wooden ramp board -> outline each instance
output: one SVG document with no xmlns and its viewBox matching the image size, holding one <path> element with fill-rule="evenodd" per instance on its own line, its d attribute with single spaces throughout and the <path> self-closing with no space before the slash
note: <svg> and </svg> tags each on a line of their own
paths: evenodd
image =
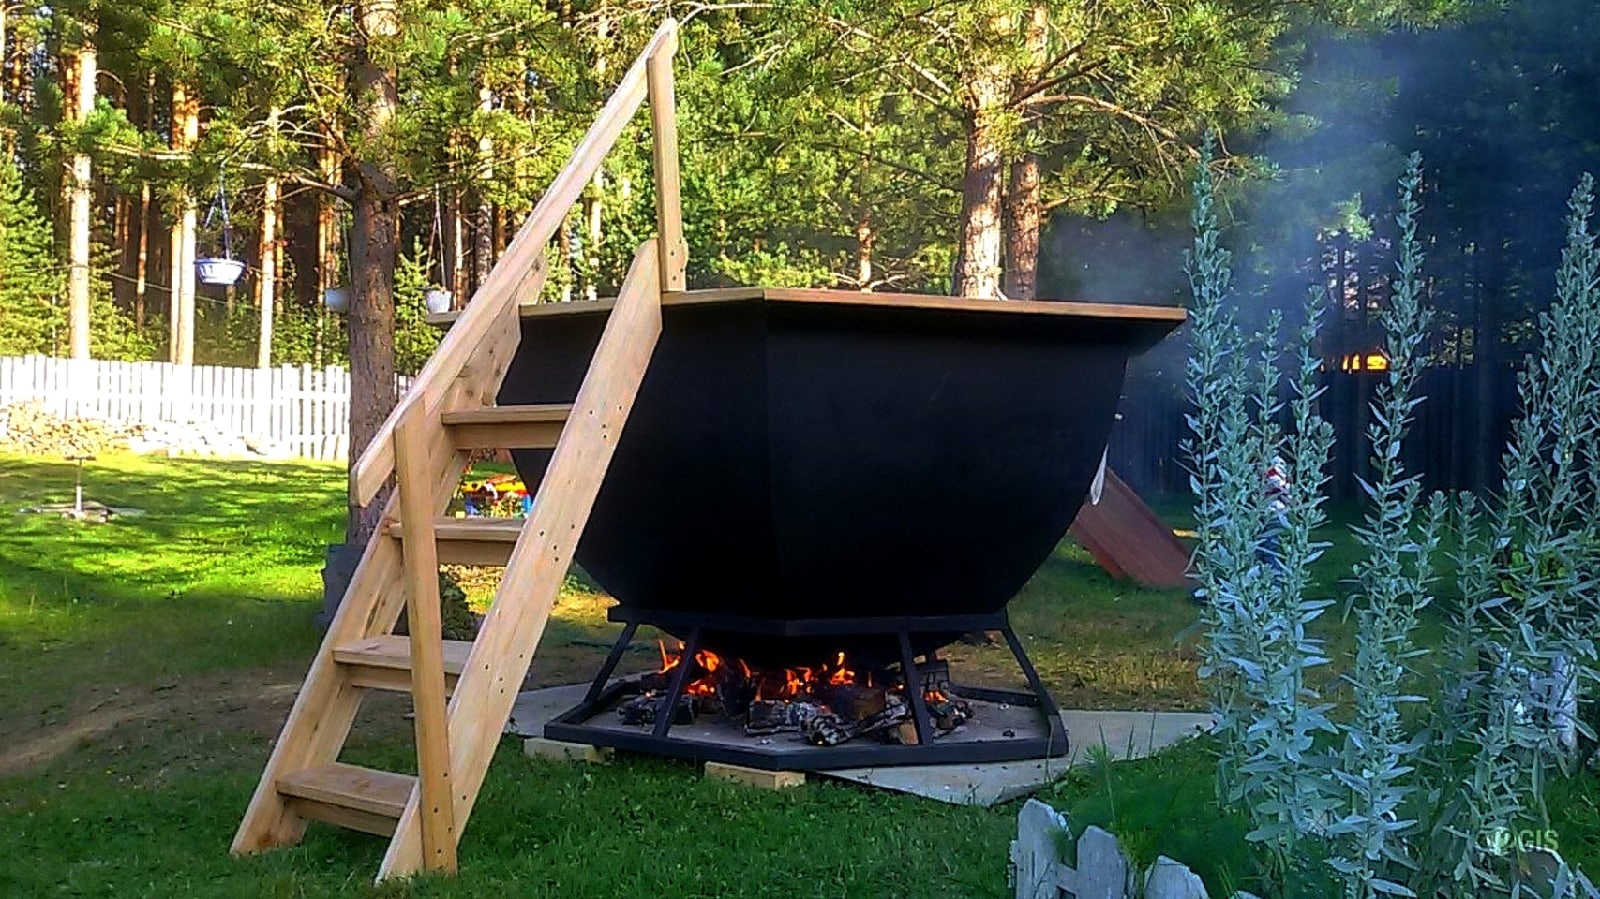
<svg viewBox="0 0 1600 899">
<path fill-rule="evenodd" d="M 1107 468 L 1100 503 L 1092 505 L 1086 502 L 1071 527 L 1069 534 L 1087 549 L 1099 565 L 1117 579 L 1131 579 L 1144 586 L 1165 589 L 1189 585 L 1190 550 L 1174 533 L 1171 526 L 1161 520 L 1126 483 Z"/>
</svg>

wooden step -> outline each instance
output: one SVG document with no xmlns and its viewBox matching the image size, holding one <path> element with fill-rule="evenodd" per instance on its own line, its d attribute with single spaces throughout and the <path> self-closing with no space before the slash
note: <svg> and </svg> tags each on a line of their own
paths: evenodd
<svg viewBox="0 0 1600 899">
<path fill-rule="evenodd" d="M 434 524 L 439 563 L 487 566 L 504 566 L 520 533 L 524 519 L 480 518 L 439 518 Z M 388 525 L 389 536 L 404 540 L 404 527 L 402 521 Z"/>
<path fill-rule="evenodd" d="M 407 636 L 386 635 L 337 646 L 333 650 L 334 661 L 348 667 L 351 682 L 358 686 L 404 692 L 411 692 L 410 657 L 410 642 Z M 471 641 L 443 640 L 443 652 L 446 687 L 450 687 L 465 668 L 472 646 Z"/>
<path fill-rule="evenodd" d="M 286 798 L 295 813 L 305 817 L 384 836 L 392 835 L 411 794 L 415 781 L 414 776 L 336 763 L 302 770 L 276 780 L 277 791 Z"/>
<path fill-rule="evenodd" d="M 475 409 L 446 412 L 441 417 L 457 448 L 462 450 L 485 449 L 553 449 L 572 410 L 571 404 L 544 404 L 536 405 L 492 406 Z"/>
</svg>

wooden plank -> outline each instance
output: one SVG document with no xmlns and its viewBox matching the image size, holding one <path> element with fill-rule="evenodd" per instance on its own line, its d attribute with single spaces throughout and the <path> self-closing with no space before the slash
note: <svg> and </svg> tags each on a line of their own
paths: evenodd
<svg viewBox="0 0 1600 899">
<path fill-rule="evenodd" d="M 614 758 L 615 752 L 612 747 L 603 747 L 586 744 L 565 742 L 541 738 L 530 738 L 524 741 L 524 754 L 531 758 L 538 758 L 553 761 L 599 764 L 608 763 Z"/>
<path fill-rule="evenodd" d="M 526 448 L 549 449 L 554 447 L 571 409 L 569 404 L 493 406 L 447 412 L 441 417 L 449 433 L 456 449 L 517 449 Z"/>
<path fill-rule="evenodd" d="M 546 274 L 545 248 L 645 98 L 647 90 L 646 68 L 650 59 L 667 47 L 676 47 L 677 22 L 669 19 L 659 28 L 637 60 L 625 74 L 562 171 L 551 184 L 421 373 L 410 393 L 391 414 L 351 470 L 351 496 L 359 505 L 367 505 L 382 487 L 394 466 L 393 427 L 415 402 L 435 413 L 441 396 L 464 364 L 473 356 L 480 341 L 501 312 L 518 304 L 521 294 L 537 296 Z"/>
<path fill-rule="evenodd" d="M 397 822 L 397 817 L 386 816 L 326 803 L 286 795 L 283 799 L 286 806 L 292 813 L 301 818 L 316 820 L 353 830 L 385 837 L 393 835 Z"/>
<path fill-rule="evenodd" d="M 652 158 L 657 191 L 658 250 L 661 254 L 659 277 L 662 292 L 686 289 L 687 246 L 683 234 L 680 192 L 680 169 L 672 56 L 677 47 L 677 37 L 674 32 L 669 40 L 650 57 L 647 66 L 648 93 L 652 123 Z"/>
<path fill-rule="evenodd" d="M 1146 587 L 1170 589 L 1189 585 L 1190 550 L 1114 471 L 1107 468 L 1100 504 L 1083 504 L 1069 531 L 1070 535 L 1086 548 L 1099 565 L 1115 578 L 1127 577 Z"/>
<path fill-rule="evenodd" d="M 334 647 L 332 651 L 335 660 L 341 664 L 371 668 L 396 670 L 409 672 L 411 668 L 411 651 L 409 637 L 384 635 L 366 638 Z M 472 646 L 472 641 L 440 640 L 443 671 L 447 674 L 459 675 L 464 668 Z"/>
<path fill-rule="evenodd" d="M 433 527 L 439 561 L 444 564 L 505 566 L 524 526 L 524 519 L 495 518 L 444 518 L 434 521 Z M 405 524 L 399 521 L 388 524 L 388 535 L 402 542 L 405 538 Z"/>
<path fill-rule="evenodd" d="M 704 773 L 706 777 L 740 785 L 773 790 L 793 788 L 804 785 L 806 778 L 804 772 L 792 771 L 770 771 L 723 763 L 709 761 L 704 764 Z"/>
<path fill-rule="evenodd" d="M 1020 314 L 1061 316 L 1070 318 L 1136 320 L 1156 322 L 1184 322 L 1187 313 L 1182 307 L 1105 303 L 998 300 L 899 293 L 864 293 L 857 291 L 787 288 L 736 287 L 679 291 L 663 294 L 662 305 L 668 307 L 730 302 L 760 301 L 943 310 L 991 314 Z M 607 298 L 597 300 L 539 304 L 518 308 L 518 314 L 524 318 L 551 316 L 597 314 L 609 311 L 614 301 Z M 428 317 L 429 323 L 450 327 L 456 320 L 454 313 Z"/>
<path fill-rule="evenodd" d="M 279 792 L 285 795 L 398 819 L 407 803 L 416 779 L 409 775 L 372 769 L 336 762 L 312 768 L 305 769 L 279 779 L 276 785 Z"/>
<path fill-rule="evenodd" d="M 345 673 L 349 683 L 356 687 L 408 694 L 412 693 L 412 678 L 409 671 L 381 668 L 348 667 Z M 444 680 L 446 698 L 451 694 L 458 679 L 458 675 L 446 672 Z"/>
<path fill-rule="evenodd" d="M 424 408 L 416 405 L 397 427 L 395 442 L 398 487 L 402 517 L 411 524 L 402 551 L 407 587 L 407 613 L 418 768 L 417 786 L 424 869 L 453 872 L 456 868 L 456 832 L 451 791 L 449 735 L 442 650 L 439 565 L 432 524 L 435 513 L 434 484 L 425 429 L 438 425 L 424 419 Z"/>
<path fill-rule="evenodd" d="M 465 827 L 492 756 L 561 586 L 660 333 L 658 254 L 654 240 L 642 244 L 632 261 L 618 300 L 575 400 L 573 415 L 548 467 L 532 510 L 508 561 L 507 568 L 450 705 L 456 826 Z M 403 816 L 380 869 L 379 880 L 417 871 L 421 847 L 413 824 L 417 809 L 412 804 Z"/>
</svg>

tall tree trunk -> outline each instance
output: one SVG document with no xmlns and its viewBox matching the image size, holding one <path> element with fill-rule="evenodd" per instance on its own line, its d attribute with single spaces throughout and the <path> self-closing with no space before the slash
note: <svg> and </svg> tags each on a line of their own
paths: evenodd
<svg viewBox="0 0 1600 899">
<path fill-rule="evenodd" d="M 259 325 L 257 367 L 263 369 L 271 367 L 271 355 L 273 324 L 277 300 L 278 256 L 278 224 L 280 197 L 280 181 L 275 175 L 269 175 L 265 180 L 261 221 L 259 251 L 259 286 L 258 291 Z M 273 108 L 268 120 L 276 120 L 277 110 Z"/>
<path fill-rule="evenodd" d="M 152 228 L 151 201 L 151 187 L 148 181 L 141 182 L 139 206 L 139 231 L 136 254 L 133 306 L 136 327 L 142 331 L 146 318 L 146 298 L 148 283 L 150 232 Z"/>
<path fill-rule="evenodd" d="M 6 82 L 9 75 L 10 56 L 7 41 L 7 30 L 9 7 L 7 2 L 0 2 L 0 108 L 4 107 L 6 96 Z M 14 139 L 11 128 L 0 126 L 0 152 L 10 159 L 14 151 Z"/>
<path fill-rule="evenodd" d="M 1042 217 L 1040 158 L 1034 149 L 1037 145 L 1038 116 L 1030 111 L 1024 117 L 1021 145 L 1028 148 L 1012 161 L 1005 201 L 1005 269 L 1002 292 L 1010 299 L 1033 299 L 1037 297 L 1038 263 Z M 1025 29 L 1024 43 L 1027 56 L 1026 80 L 1032 81 L 1042 76 L 1049 59 L 1048 25 L 1049 8 L 1045 0 L 1033 0 Z"/>
<path fill-rule="evenodd" d="M 859 292 L 869 292 L 873 291 L 874 263 L 874 255 L 876 235 L 870 205 L 863 202 L 860 207 L 856 228 L 857 254 L 857 268 L 856 279 Z"/>
<path fill-rule="evenodd" d="M 272 333 L 277 299 L 278 261 L 279 255 L 278 226 L 280 211 L 280 182 L 275 173 L 269 173 L 265 179 L 259 241 L 259 275 L 257 289 L 257 304 L 259 316 L 257 367 L 264 369 L 271 366 Z M 276 139 L 280 113 L 279 107 L 273 106 L 269 111 L 267 124 L 272 140 Z"/>
<path fill-rule="evenodd" d="M 488 188 L 494 177 L 493 155 L 494 151 L 492 138 L 485 134 L 478 139 L 477 153 L 478 199 L 474 224 L 474 289 L 480 288 L 486 281 L 494 263 L 495 251 L 493 207 L 489 199 Z M 486 115 L 492 111 L 493 93 L 485 82 L 480 85 L 478 95 L 480 112 Z"/>
<path fill-rule="evenodd" d="M 992 102 L 985 102 L 969 112 L 967 120 L 967 149 L 963 180 L 963 198 L 954 295 L 994 299 L 1000 286 L 1002 232 L 1001 216 L 1002 196 L 1002 152 L 992 117 L 998 106 Z M 1001 84 L 997 79 L 973 85 L 974 93 L 997 101 Z"/>
<path fill-rule="evenodd" d="M 171 362 L 188 365 L 194 362 L 196 282 L 195 268 L 198 215 L 196 200 L 187 190 L 180 192 L 171 239 L 171 280 L 173 295 L 171 306 Z M 199 98 L 180 82 L 175 81 L 172 89 L 171 144 L 174 150 L 186 154 L 192 152 L 199 139 Z"/>
<path fill-rule="evenodd" d="M 449 279 L 448 284 L 453 293 L 456 308 L 464 308 L 470 297 L 469 268 L 463 263 L 466 256 L 465 225 L 462 215 L 462 196 L 460 191 L 452 189 L 446 200 L 445 220 L 447 265 L 445 270 Z"/>
<path fill-rule="evenodd" d="M 352 297 L 348 319 L 352 390 L 349 458 L 352 466 L 365 450 L 396 403 L 394 344 L 394 282 L 399 253 L 399 186 L 387 160 L 372 157 L 350 160 L 354 194 L 350 256 Z M 357 100 L 365 147 L 382 147 L 398 107 L 397 72 L 385 61 L 392 58 L 384 45 L 398 38 L 400 24 L 396 0 L 364 0 L 356 9 L 360 26 L 351 68 L 351 90 Z M 364 546 L 376 529 L 387 496 L 380 496 L 365 508 L 351 503 L 347 525 L 347 543 Z"/>
<path fill-rule="evenodd" d="M 1006 261 L 1002 291 L 1008 299 L 1030 300 L 1037 297 L 1038 263 L 1042 214 L 1039 155 L 1033 153 L 1025 153 L 1012 163 L 1009 184 L 1005 197 Z"/>
<path fill-rule="evenodd" d="M 70 186 L 70 265 L 68 287 L 70 354 L 73 359 L 90 359 L 91 259 L 91 239 L 93 192 L 91 159 L 87 154 L 79 153 L 72 156 Z M 86 22 L 83 26 L 82 42 L 76 53 L 76 85 L 73 119 L 79 126 L 87 121 L 95 106 L 98 63 L 94 25 Z"/>
<path fill-rule="evenodd" d="M 339 260 L 342 245 L 339 223 L 339 211 L 336 199 L 329 194 L 319 194 L 317 204 L 317 252 L 318 292 L 315 302 L 320 305 L 324 302 L 323 292 L 330 288 L 339 287 L 342 282 Z M 323 179 L 326 183 L 333 184 L 339 182 L 342 163 L 330 140 L 324 144 L 319 153 L 319 165 Z"/>
</svg>

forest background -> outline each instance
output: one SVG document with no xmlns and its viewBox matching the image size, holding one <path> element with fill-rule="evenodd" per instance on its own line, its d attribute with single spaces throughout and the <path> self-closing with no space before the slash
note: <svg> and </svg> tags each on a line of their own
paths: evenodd
<svg viewBox="0 0 1600 899">
<path fill-rule="evenodd" d="M 1433 415 L 1418 422 L 1420 467 L 1446 488 L 1488 484 L 1514 403 L 1514 374 L 1551 290 L 1564 194 L 1597 156 L 1599 60 L 1581 25 L 1600 14 L 1600 0 L 1094 0 L 791 0 L 688 3 L 659 0 L 373 0 L 333 5 L 300 0 L 66 0 L 4 3 L 0 45 L 0 352 L 232 365 L 351 364 L 355 387 L 353 453 L 392 405 L 392 375 L 416 370 L 438 338 L 422 319 L 430 287 L 469 299 L 649 33 L 669 14 L 683 22 L 677 92 L 691 286 L 752 284 L 1144 303 L 1179 301 L 1188 181 L 1206 133 L 1220 135 L 1226 237 L 1243 263 L 1237 298 L 1248 310 L 1298 309 L 1311 286 L 1336 310 L 1325 338 L 1331 420 L 1351 436 L 1335 465 L 1335 492 L 1350 490 L 1367 454 L 1359 441 L 1372 380 L 1361 377 L 1393 273 L 1391 184 L 1412 149 L 1427 160 L 1422 227 L 1429 238 Z M 646 121 L 621 141 L 554 242 L 547 300 L 605 296 L 655 225 Z M 1179 487 L 1183 344 L 1178 340 L 1142 361 L 1130 382 L 1116 465 L 1140 488 Z M 246 277 L 227 290 L 198 283 L 193 260 L 226 256 L 246 263 Z M 328 310 L 328 292 L 345 297 L 346 313 Z"/>
</svg>

